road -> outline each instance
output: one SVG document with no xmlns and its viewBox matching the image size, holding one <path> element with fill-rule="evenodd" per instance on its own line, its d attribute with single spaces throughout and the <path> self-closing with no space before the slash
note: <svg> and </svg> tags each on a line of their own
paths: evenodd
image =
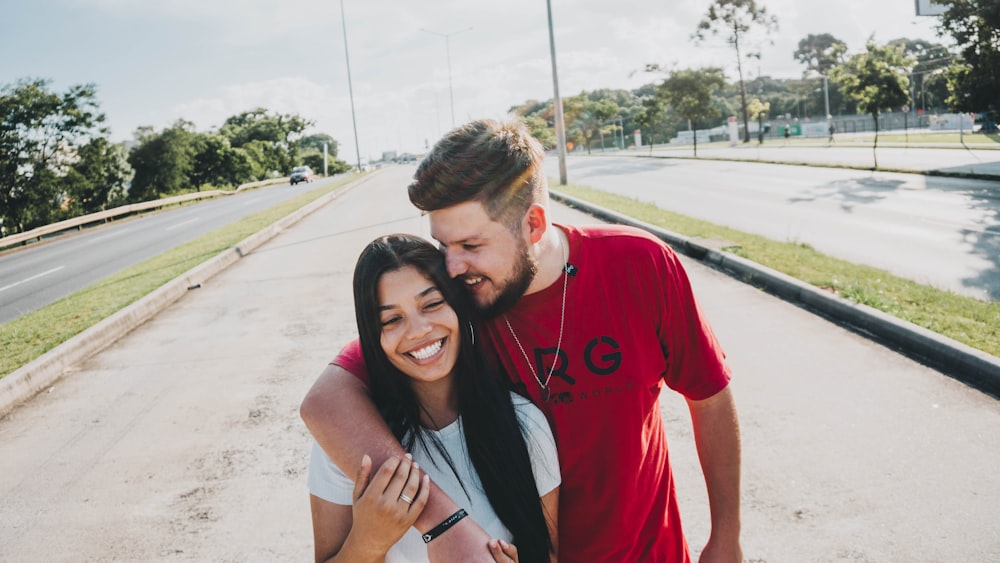
<svg viewBox="0 0 1000 563">
<path fill-rule="evenodd" d="M 916 281 L 985 300 L 1000 300 L 1000 182 L 826 168 L 738 162 L 640 158 L 624 156 L 573 157 L 567 158 L 568 181 L 657 204 L 661 208 L 776 240 L 808 244 L 821 252 L 855 263 L 877 267 Z M 549 157 L 545 162 L 549 176 L 558 177 L 558 160 Z"/>
<path fill-rule="evenodd" d="M 427 236 L 428 224 L 406 201 L 405 185 L 412 166 L 379 171 L 369 182 L 287 230 L 102 353 L 85 362 L 51 388 L 0 422 L 0 559 L 12 561 L 301 561 L 311 559 L 311 532 L 305 480 L 309 441 L 297 411 L 302 395 L 337 349 L 355 334 L 350 282 L 354 263 L 362 246 L 378 235 L 401 230 Z M 743 445 L 743 537 L 745 560 L 772 563 L 851 561 L 1000 561 L 1000 530 L 995 524 L 1000 495 L 995 472 L 1000 463 L 1000 402 L 790 304 L 682 257 L 702 306 L 726 350 L 741 420 Z M 685 403 L 675 394 L 665 391 L 661 399 L 685 531 L 696 557 L 708 537 L 709 512 Z M 556 204 L 552 215 L 562 223 L 590 223 L 593 219 Z"/>
<path fill-rule="evenodd" d="M 86 287 L 107 276 L 148 259 L 209 232 L 313 189 L 332 179 L 325 179 L 309 184 L 279 185 L 186 205 L 90 229 L 0 255 L 0 323 L 7 322 Z"/>
</svg>

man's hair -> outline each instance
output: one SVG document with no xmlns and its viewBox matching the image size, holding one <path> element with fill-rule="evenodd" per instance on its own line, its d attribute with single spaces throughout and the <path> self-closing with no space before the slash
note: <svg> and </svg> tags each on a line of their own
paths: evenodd
<svg viewBox="0 0 1000 563">
<path fill-rule="evenodd" d="M 532 203 L 545 204 L 547 199 L 547 181 L 541 165 L 544 157 L 543 147 L 519 120 L 500 121 L 483 119 L 471 122 L 452 130 L 441 139 L 421 162 L 408 189 L 410 200 L 418 208 L 425 211 L 439 210 L 470 201 L 481 203 L 490 219 L 501 223 L 514 230 Z"/>
</svg>

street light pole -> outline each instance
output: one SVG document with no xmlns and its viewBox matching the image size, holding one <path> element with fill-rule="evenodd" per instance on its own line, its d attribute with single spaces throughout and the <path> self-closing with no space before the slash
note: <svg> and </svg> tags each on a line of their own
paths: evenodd
<svg viewBox="0 0 1000 563">
<path fill-rule="evenodd" d="M 450 37 L 472 29 L 472 26 L 464 29 L 448 33 L 442 33 L 425 29 L 421 29 L 421 31 L 444 37 L 446 45 L 446 51 L 447 63 L 451 108 L 452 128 L 456 125 L 455 119 L 453 94 L 452 85 L 452 77 L 450 61 Z"/>
<path fill-rule="evenodd" d="M 358 141 L 357 129 L 352 85 L 349 59 L 345 12 L 344 11 L 344 2 L 341 0 L 340 4 L 342 16 L 342 23 L 345 51 L 345 55 L 347 66 L 347 71 L 350 99 L 354 137 L 356 150 L 357 164 L 358 171 L 361 172 L 360 148 Z"/>
<path fill-rule="evenodd" d="M 828 84 L 828 78 L 824 73 L 823 78 L 824 97 L 825 105 L 825 111 L 827 120 L 833 119 L 830 111 L 829 93 Z"/>
<path fill-rule="evenodd" d="M 566 139 L 562 101 L 559 93 L 559 89 L 556 58 L 551 4 L 551 0 L 546 0 L 547 5 L 548 27 L 550 43 L 550 50 L 552 69 L 552 75 L 554 87 L 554 98 L 555 124 L 558 160 L 559 162 L 560 185 L 567 185 L 566 156 Z"/>
</svg>

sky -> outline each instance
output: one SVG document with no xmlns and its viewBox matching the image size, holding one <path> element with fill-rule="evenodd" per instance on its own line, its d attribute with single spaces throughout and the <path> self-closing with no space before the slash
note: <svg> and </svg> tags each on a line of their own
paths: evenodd
<svg viewBox="0 0 1000 563">
<path fill-rule="evenodd" d="M 503 118 L 512 106 L 554 97 L 546 4 L 543 0 L 416 0 L 169 0 L 0 0 L 0 87 L 23 79 L 48 78 L 51 89 L 61 93 L 73 84 L 94 83 L 114 141 L 130 140 L 139 125 L 162 129 L 180 119 L 191 121 L 200 132 L 218 128 L 227 117 L 261 106 L 278 113 L 296 113 L 315 123 L 308 132 L 330 133 L 340 144 L 339 158 L 349 162 L 378 160 L 384 151 L 421 152 L 452 127 L 475 118 Z M 560 94 L 564 98 L 599 88 L 631 89 L 664 79 L 665 75 L 642 72 L 648 62 L 668 69 L 720 66 L 735 80 L 735 55 L 720 37 L 695 44 L 691 39 L 711 0 L 551 0 Z M 861 51 L 870 36 L 880 43 L 903 37 L 948 43 L 935 34 L 935 17 L 916 17 L 914 0 L 757 0 L 778 18 L 778 32 L 749 38 L 752 47 L 763 55 L 744 70 L 748 80 L 760 74 L 780 78 L 800 78 L 804 67 L 792 58 L 799 41 L 809 34 L 829 33 L 846 42 L 851 53 Z"/>
</svg>

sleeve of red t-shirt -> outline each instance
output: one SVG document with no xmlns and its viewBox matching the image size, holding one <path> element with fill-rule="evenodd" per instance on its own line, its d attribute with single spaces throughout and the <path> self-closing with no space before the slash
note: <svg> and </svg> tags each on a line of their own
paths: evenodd
<svg viewBox="0 0 1000 563">
<path fill-rule="evenodd" d="M 353 339 L 344 346 L 338 355 L 331 363 L 337 365 L 346 370 L 363 382 L 366 385 L 368 385 L 368 373 L 360 345 L 359 339 Z"/>
<path fill-rule="evenodd" d="M 653 279 L 659 280 L 660 304 L 660 339 L 667 361 L 667 369 L 663 377 L 668 386 L 690 399 L 699 400 L 713 396 L 728 385 L 732 373 L 725 361 L 725 354 L 700 308 L 685 270 L 680 260 L 670 247 L 661 242 L 659 251 L 652 255 L 656 275 Z"/>
</svg>

